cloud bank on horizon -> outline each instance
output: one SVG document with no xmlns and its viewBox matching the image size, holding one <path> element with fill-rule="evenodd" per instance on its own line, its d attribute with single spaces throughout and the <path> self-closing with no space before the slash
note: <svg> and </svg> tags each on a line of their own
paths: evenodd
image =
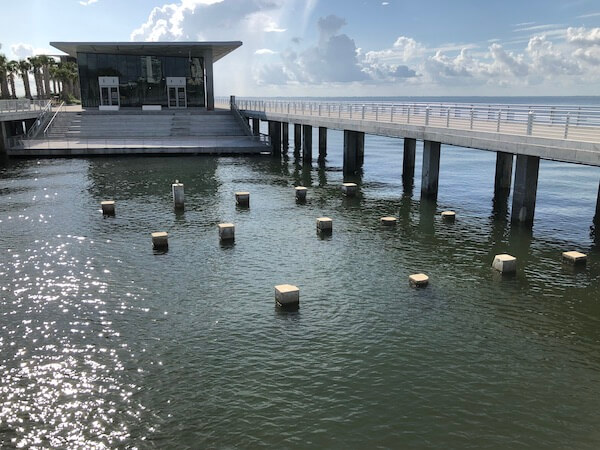
<svg viewBox="0 0 600 450">
<path fill-rule="evenodd" d="M 576 87 L 590 86 L 591 92 L 600 80 L 600 27 L 575 27 L 556 24 L 516 23 L 511 31 L 515 33 L 531 32 L 530 36 L 517 42 L 509 42 L 510 50 L 498 39 L 489 38 L 486 43 L 443 44 L 436 47 L 409 36 L 399 35 L 386 47 L 365 51 L 358 41 L 343 31 L 348 22 L 342 13 L 317 17 L 313 24 L 307 23 L 317 2 L 263 0 L 182 0 L 178 3 L 154 8 L 145 23 L 130 34 L 133 41 L 229 39 L 233 36 L 244 42 L 241 53 L 224 59 L 216 70 L 227 73 L 227 79 L 216 87 L 233 86 L 238 94 L 247 95 L 258 91 L 274 95 L 304 95 L 328 93 L 334 95 L 437 94 L 453 92 L 486 94 L 545 93 L 559 95 Z M 306 38 L 306 28 L 312 24 L 317 28 L 313 40 Z M 296 34 L 304 35 L 300 40 Z"/>
<path fill-rule="evenodd" d="M 531 6 L 531 11 L 519 11 L 514 15 L 522 19 L 494 27 L 494 5 L 487 5 L 472 13 L 471 28 L 480 33 L 474 37 L 472 32 L 449 18 L 430 16 L 433 21 L 427 33 L 419 32 L 420 27 L 409 22 L 415 14 L 426 15 L 423 6 L 405 2 L 365 1 L 359 5 L 353 2 L 305 0 L 178 0 L 171 3 L 155 0 L 144 23 L 132 24 L 127 33 L 132 41 L 223 40 L 242 40 L 244 45 L 215 65 L 215 89 L 217 94 L 260 95 L 597 95 L 600 78 L 600 26 L 600 12 L 594 11 L 594 1 L 580 0 L 569 21 L 567 11 L 573 5 L 562 2 L 544 2 Z M 536 20 L 528 16 L 541 5 L 551 5 L 563 17 L 541 17 Z M 24 57 L 37 52 L 35 44 L 15 43 L 10 46 L 14 55 Z M 80 1 L 86 11 L 103 6 L 103 0 Z M 467 15 L 466 6 L 451 5 L 460 14 Z M 491 18 L 488 24 L 477 22 L 477 14 Z M 446 7 L 442 2 L 436 8 Z M 115 40 L 107 36 L 103 40 Z"/>
</svg>

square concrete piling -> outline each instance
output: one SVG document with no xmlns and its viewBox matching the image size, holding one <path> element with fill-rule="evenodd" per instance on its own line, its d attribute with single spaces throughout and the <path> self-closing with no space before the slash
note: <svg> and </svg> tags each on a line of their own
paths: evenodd
<svg viewBox="0 0 600 450">
<path fill-rule="evenodd" d="M 153 232 L 152 234 L 151 232 L 153 248 L 158 250 L 163 249 L 167 249 L 168 247 L 168 233 L 166 232 Z"/>
<path fill-rule="evenodd" d="M 299 187 L 295 187 L 295 196 L 298 201 L 302 202 L 306 200 L 307 192 L 308 189 L 307 188 L 302 186 L 297 186 Z"/>
<path fill-rule="evenodd" d="M 587 255 L 576 251 L 569 251 L 567 252 L 563 252 L 562 254 L 562 258 L 564 262 L 575 265 L 582 265 L 586 264 L 587 259 Z"/>
<path fill-rule="evenodd" d="M 333 232 L 332 231 L 332 219 L 327 217 L 320 217 L 316 219 L 317 229 L 318 232 L 329 233 Z"/>
<path fill-rule="evenodd" d="M 184 183 L 179 183 L 177 179 L 176 182 L 172 184 L 172 195 L 175 209 L 184 209 Z"/>
<path fill-rule="evenodd" d="M 429 277 L 426 275 L 422 273 L 417 273 L 419 274 L 413 274 L 409 276 L 409 282 L 411 286 L 416 287 L 424 287 L 428 285 Z"/>
<path fill-rule="evenodd" d="M 342 193 L 348 197 L 352 197 L 356 195 L 358 190 L 358 187 L 356 183 L 343 183 L 342 186 Z"/>
<path fill-rule="evenodd" d="M 492 267 L 502 273 L 516 273 L 516 258 L 510 255 L 506 254 L 500 254 L 496 255 L 492 264 Z"/>
<path fill-rule="evenodd" d="M 454 222 L 456 217 L 456 213 L 453 211 L 443 211 L 441 214 L 442 219 L 445 221 L 450 222 Z"/>
<path fill-rule="evenodd" d="M 235 195 L 236 200 L 236 204 L 241 207 L 249 207 L 249 199 L 250 193 L 248 192 L 236 192 Z"/>
<path fill-rule="evenodd" d="M 221 241 L 230 241 L 234 240 L 235 236 L 235 228 L 234 224 L 230 223 L 223 223 L 218 225 L 219 233 L 219 237 Z"/>
<path fill-rule="evenodd" d="M 109 201 L 102 201 L 101 204 L 102 211 L 103 215 L 110 216 L 114 216 L 115 214 L 115 201 L 111 200 L 107 200 Z"/>
<path fill-rule="evenodd" d="M 385 216 L 380 219 L 380 223 L 383 225 L 388 226 L 393 226 L 397 224 L 397 218 L 392 216 Z"/>
<path fill-rule="evenodd" d="M 299 303 L 299 288 L 293 285 L 288 284 L 284 284 L 275 286 L 275 299 L 278 306 L 288 307 L 291 306 L 297 306 Z"/>
</svg>

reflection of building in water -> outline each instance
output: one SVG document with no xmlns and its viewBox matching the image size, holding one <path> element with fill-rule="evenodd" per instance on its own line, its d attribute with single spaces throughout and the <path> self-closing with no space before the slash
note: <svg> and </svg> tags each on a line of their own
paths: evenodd
<svg viewBox="0 0 600 450">
<path fill-rule="evenodd" d="M 128 42 L 102 43 L 52 42 L 53 46 L 73 57 L 77 58 L 81 91 L 82 106 L 114 110 L 123 107 L 140 107 L 144 105 L 152 105 L 175 108 L 199 107 L 214 108 L 213 76 L 213 63 L 243 44 L 238 41 L 228 42 Z"/>
</svg>

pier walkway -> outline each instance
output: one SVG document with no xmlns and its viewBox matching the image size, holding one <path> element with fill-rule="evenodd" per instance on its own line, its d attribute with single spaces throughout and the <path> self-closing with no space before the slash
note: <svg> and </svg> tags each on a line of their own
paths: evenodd
<svg viewBox="0 0 600 450">
<path fill-rule="evenodd" d="M 296 147 L 302 148 L 303 161 L 312 161 L 312 127 L 319 127 L 319 158 L 324 160 L 327 150 L 327 129 L 335 129 L 344 131 L 344 175 L 351 175 L 360 170 L 364 159 L 364 134 L 370 134 L 404 139 L 403 182 L 413 185 L 416 141 L 423 140 L 423 165 L 421 185 L 421 196 L 437 198 L 441 144 L 464 147 L 496 152 L 495 196 L 508 196 L 513 178 L 513 161 L 516 157 L 512 211 L 512 221 L 530 226 L 533 222 L 540 159 L 596 166 L 600 166 L 600 108 L 579 106 L 501 104 L 419 103 L 370 103 L 356 102 L 295 101 L 263 99 L 216 98 L 215 106 L 228 107 L 231 101 L 252 126 L 257 133 L 262 119 L 269 122 L 269 133 L 275 155 L 281 151 L 281 142 L 287 143 L 290 123 L 294 124 L 294 142 Z M 600 226 L 600 184 L 595 223 Z"/>
</svg>

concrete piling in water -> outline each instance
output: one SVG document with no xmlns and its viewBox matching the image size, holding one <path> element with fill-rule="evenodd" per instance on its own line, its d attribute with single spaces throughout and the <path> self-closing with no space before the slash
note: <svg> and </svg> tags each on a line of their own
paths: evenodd
<svg viewBox="0 0 600 450">
<path fill-rule="evenodd" d="M 493 261 L 492 266 L 494 269 L 502 273 L 506 273 L 507 274 L 516 272 L 516 258 L 510 255 L 506 254 L 500 254 L 496 255 Z"/>
<path fill-rule="evenodd" d="M 295 188 L 295 197 L 298 202 L 302 202 L 306 201 L 307 192 L 307 188 L 302 186 L 298 186 L 296 187 Z"/>
<path fill-rule="evenodd" d="M 587 255 L 576 251 L 570 251 L 566 252 L 562 252 L 562 260 L 567 263 L 575 265 L 585 265 L 587 260 Z"/>
<path fill-rule="evenodd" d="M 316 219 L 317 228 L 317 232 L 324 233 L 331 233 L 332 231 L 332 219 L 327 217 L 320 217 Z"/>
<path fill-rule="evenodd" d="M 235 238 L 235 228 L 234 224 L 230 223 L 220 223 L 222 224 L 218 224 L 219 236 L 220 240 L 223 241 L 233 241 Z"/>
<path fill-rule="evenodd" d="M 250 193 L 248 192 L 244 192 L 240 191 L 235 193 L 236 203 L 237 206 L 244 207 L 249 207 L 249 199 Z"/>
<path fill-rule="evenodd" d="M 456 217 L 456 213 L 453 211 L 443 211 L 441 214 L 442 220 L 449 222 L 454 222 Z"/>
<path fill-rule="evenodd" d="M 342 193 L 348 197 L 354 197 L 358 191 L 358 187 L 356 183 L 343 183 L 342 186 Z"/>
<path fill-rule="evenodd" d="M 151 232 L 153 248 L 157 250 L 164 250 L 168 248 L 168 233 L 166 232 L 153 232 L 152 234 Z"/>
<path fill-rule="evenodd" d="M 397 224 L 397 218 L 392 216 L 385 216 L 380 219 L 380 223 L 383 225 L 388 226 L 393 226 Z"/>
<path fill-rule="evenodd" d="M 409 282 L 412 287 L 423 287 L 427 286 L 429 281 L 429 277 L 426 275 L 422 273 L 417 273 L 419 274 L 413 274 L 409 276 Z"/>
<path fill-rule="evenodd" d="M 106 200 L 108 201 L 102 201 L 101 204 L 102 211 L 103 215 L 108 216 L 114 216 L 115 214 L 115 201 L 111 200 Z"/>
<path fill-rule="evenodd" d="M 299 305 L 299 288 L 296 286 L 288 284 L 281 285 L 275 285 L 275 300 L 277 305 L 281 307 L 293 307 Z"/>
<path fill-rule="evenodd" d="M 172 195 L 175 209 L 184 210 L 184 184 L 176 180 L 172 185 Z"/>
</svg>

